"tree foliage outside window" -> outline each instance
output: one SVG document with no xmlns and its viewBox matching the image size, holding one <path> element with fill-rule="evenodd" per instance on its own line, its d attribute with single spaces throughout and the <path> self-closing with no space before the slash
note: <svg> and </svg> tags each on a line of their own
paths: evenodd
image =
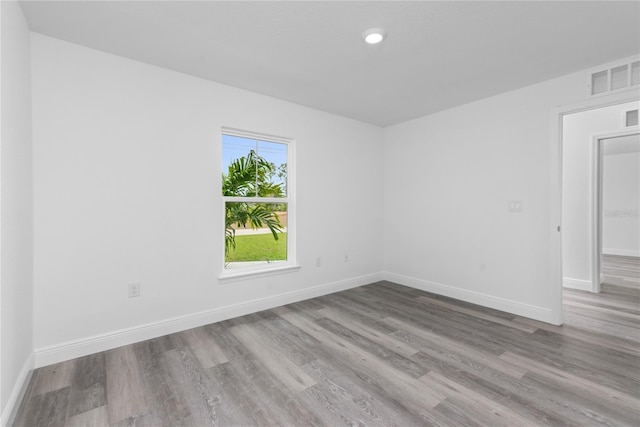
<svg viewBox="0 0 640 427">
<path fill-rule="evenodd" d="M 222 182 L 222 188 L 223 196 L 234 197 L 283 197 L 284 193 L 281 183 L 275 183 L 270 180 L 277 170 L 273 163 L 268 162 L 251 149 L 248 155 L 235 160 L 229 165 L 227 173 L 223 173 Z M 236 248 L 235 236 L 237 227 L 257 229 L 267 227 L 271 232 L 274 239 L 278 240 L 278 234 L 283 232 L 284 228 L 276 212 L 277 204 L 269 203 L 227 202 L 225 208 L 225 252 Z"/>
<path fill-rule="evenodd" d="M 249 247 L 254 253 L 247 255 L 247 261 L 257 259 L 261 262 L 286 261 L 287 218 L 289 201 L 287 168 L 288 154 L 288 144 L 234 135 L 223 134 L 223 158 L 222 195 L 225 202 L 225 269 L 230 267 L 229 259 L 237 260 L 239 253 L 246 253 Z M 264 242 L 268 233 L 275 242 L 284 238 L 284 253 L 281 253 L 283 244 L 278 244 L 279 251 L 255 244 L 259 242 Z M 235 252 L 238 245 L 245 245 L 242 251 Z M 243 236 L 238 236 L 239 230 L 252 230 L 252 232 L 242 232 Z"/>
</svg>

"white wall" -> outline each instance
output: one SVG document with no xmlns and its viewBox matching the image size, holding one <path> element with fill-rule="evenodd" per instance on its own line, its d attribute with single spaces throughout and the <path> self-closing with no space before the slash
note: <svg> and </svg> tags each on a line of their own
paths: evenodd
<svg viewBox="0 0 640 427">
<path fill-rule="evenodd" d="M 628 153 L 607 155 L 603 156 L 603 210 L 602 249 L 604 254 L 608 254 L 640 257 L 640 219 L 638 215 L 640 208 L 640 152 L 635 152 Z M 606 140 L 603 144 L 615 144 L 615 140 Z"/>
<path fill-rule="evenodd" d="M 32 368 L 33 332 L 33 287 L 32 265 L 33 261 L 32 158 L 31 123 L 30 54 L 30 35 L 25 20 L 17 3 L 12 1 L 1 1 L 0 5 L 1 15 L 1 84 L 0 187 L 1 209 L 0 225 L 1 343 L 1 367 L 0 406 L 2 415 L 1 426 L 6 423 L 28 371 Z"/>
<path fill-rule="evenodd" d="M 389 279 L 453 297 L 550 322 L 559 321 L 558 305 L 559 291 L 550 265 L 551 233 L 558 225 L 551 222 L 552 194 L 550 182 L 553 155 L 550 151 L 553 111 L 558 107 L 583 101 L 587 97 L 586 72 L 581 72 L 454 108 L 385 129 L 385 263 L 386 274 Z M 523 201 L 523 212 L 514 214 L 508 211 L 509 200 Z"/>
<path fill-rule="evenodd" d="M 380 279 L 382 267 L 381 131 L 377 127 L 67 43 L 34 33 L 32 37 L 35 227 L 35 346 L 38 365 L 251 311 Z M 220 131 L 223 126 L 295 138 L 297 158 L 298 246 L 299 272 L 223 284 L 219 284 L 223 246 L 223 207 L 220 195 Z M 142 297 L 127 299 L 127 283 L 142 281 Z M 322 256 L 322 267 L 315 267 L 315 257 Z M 342 260 L 348 251 L 349 263 Z"/>
<path fill-rule="evenodd" d="M 563 190 L 562 218 L 563 236 L 563 273 L 565 286 L 582 289 L 591 289 L 593 239 L 592 234 L 592 213 L 594 137 L 623 130 L 623 112 L 638 107 L 638 103 L 626 103 L 564 116 L 563 131 Z"/>
<path fill-rule="evenodd" d="M 36 364 L 41 365 L 279 304 L 377 280 L 383 271 L 390 280 L 546 321 L 555 321 L 558 292 L 550 265 L 552 217 L 550 130 L 553 108 L 585 100 L 587 92 L 585 73 L 581 72 L 489 98 L 384 129 L 379 128 L 34 34 L 32 38 L 33 105 L 34 121 L 35 332 Z M 222 203 L 218 195 L 220 180 L 220 128 L 224 126 L 296 138 L 298 165 L 298 243 L 300 272 L 218 285 L 223 247 Z M 126 286 L 131 281 L 142 281 L 142 297 L 128 300 Z M 508 200 L 523 200 L 522 213 L 508 213 Z M 322 268 L 314 267 L 317 255 L 322 257 Z"/>
</svg>

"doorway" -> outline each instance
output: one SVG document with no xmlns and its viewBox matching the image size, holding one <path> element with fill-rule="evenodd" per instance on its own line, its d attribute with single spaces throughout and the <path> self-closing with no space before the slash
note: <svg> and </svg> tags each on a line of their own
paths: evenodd
<svg viewBox="0 0 640 427">
<path fill-rule="evenodd" d="M 604 255 L 640 257 L 640 221 L 639 214 L 640 202 L 640 131 L 626 131 L 594 137 L 594 170 L 593 216 L 596 220 L 593 224 L 594 248 L 593 257 L 592 292 L 600 293 L 603 280 L 602 266 Z"/>
<path fill-rule="evenodd" d="M 564 322 L 563 309 L 563 291 L 568 284 L 583 290 L 591 291 L 595 248 L 593 244 L 594 234 L 592 225 L 595 220 L 593 213 L 593 168 L 594 160 L 593 139 L 594 135 L 618 132 L 625 128 L 623 120 L 624 114 L 620 112 L 626 109 L 637 109 L 640 95 L 635 91 L 592 98 L 580 103 L 557 108 L 552 113 L 552 124 L 554 131 L 551 141 L 551 173 L 550 188 L 551 200 L 549 238 L 550 271 L 556 294 L 555 303 L 552 308 L 551 323 L 560 325 Z M 580 139 L 582 146 L 580 163 L 585 175 L 582 180 L 572 180 L 580 187 L 579 196 L 580 204 L 584 205 L 581 211 L 581 218 L 568 220 L 567 215 L 572 210 L 567 208 L 566 194 L 570 194 L 564 186 L 572 181 L 564 176 L 567 169 L 566 163 L 571 157 L 567 150 L 567 130 L 572 128 L 571 120 L 577 118 L 579 114 L 604 110 L 610 107 L 617 107 L 620 111 L 612 116 L 612 125 L 608 127 L 595 128 L 588 132 Z M 579 231 L 579 242 L 572 238 L 572 231 Z M 571 251 L 577 248 L 583 248 L 576 258 Z M 568 258 L 578 259 L 578 263 L 566 263 Z M 597 120 L 586 121 L 595 125 Z M 638 130 L 637 126 L 631 129 Z"/>
</svg>

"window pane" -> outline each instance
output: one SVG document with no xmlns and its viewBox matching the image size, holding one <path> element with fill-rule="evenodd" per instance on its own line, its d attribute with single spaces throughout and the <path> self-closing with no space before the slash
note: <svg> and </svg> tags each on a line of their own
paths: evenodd
<svg viewBox="0 0 640 427">
<path fill-rule="evenodd" d="M 287 144 L 264 141 L 258 141 L 257 150 L 258 155 L 268 163 L 269 167 L 264 178 L 260 178 L 259 189 L 259 196 L 264 197 L 286 197 L 287 185 Z"/>
<path fill-rule="evenodd" d="M 287 144 L 259 140 L 223 134 L 222 139 L 222 165 L 223 179 L 222 192 L 224 196 L 251 197 L 286 197 L 287 187 Z"/>
<path fill-rule="evenodd" d="M 251 197 L 256 196 L 255 167 L 252 167 L 247 161 L 252 151 L 255 152 L 256 146 L 256 141 L 251 139 L 222 134 L 222 169 L 223 177 L 222 192 L 224 196 L 240 196 Z"/>
<path fill-rule="evenodd" d="M 281 203 L 277 204 L 259 203 L 225 202 L 226 219 L 225 269 L 269 263 L 287 261 L 287 203 Z"/>
</svg>

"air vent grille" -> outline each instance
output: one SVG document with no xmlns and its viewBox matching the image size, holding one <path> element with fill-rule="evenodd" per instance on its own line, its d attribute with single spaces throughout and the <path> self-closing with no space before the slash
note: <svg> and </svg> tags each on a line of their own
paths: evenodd
<svg viewBox="0 0 640 427">
<path fill-rule="evenodd" d="M 628 70 L 629 68 L 627 64 L 623 66 L 617 67 L 611 69 L 611 90 L 615 90 L 620 89 L 625 87 L 629 84 L 628 81 L 629 77 Z"/>
<path fill-rule="evenodd" d="M 633 86 L 640 85 L 640 61 L 636 61 L 632 63 L 620 65 L 603 70 L 598 71 L 591 74 L 590 89 L 590 95 L 596 95 L 624 89 Z"/>
<path fill-rule="evenodd" d="M 640 61 L 637 61 L 631 64 L 631 84 L 632 86 L 639 85 L 640 83 Z"/>
</svg>

